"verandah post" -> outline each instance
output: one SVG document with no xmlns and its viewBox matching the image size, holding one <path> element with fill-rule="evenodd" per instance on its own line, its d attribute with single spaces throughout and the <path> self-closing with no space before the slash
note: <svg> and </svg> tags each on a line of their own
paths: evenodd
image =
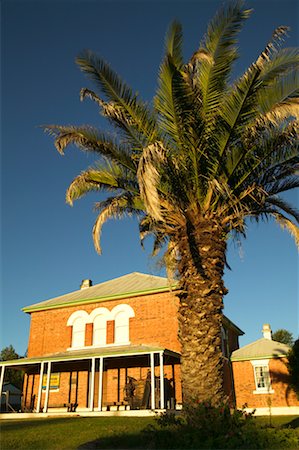
<svg viewBox="0 0 299 450">
<path fill-rule="evenodd" d="M 164 409 L 165 408 L 164 401 L 164 371 L 163 358 L 163 354 L 162 350 L 159 354 L 160 366 L 160 409 Z"/>
<path fill-rule="evenodd" d="M 41 404 L 42 385 L 43 381 L 44 365 L 44 361 L 41 362 L 40 372 L 39 385 L 38 392 L 37 407 L 36 412 L 38 413 L 40 412 Z"/>
<path fill-rule="evenodd" d="M 94 391 L 95 373 L 95 357 L 91 358 L 91 365 L 90 384 L 90 390 L 89 407 L 90 411 L 93 411 L 94 407 Z"/>
<path fill-rule="evenodd" d="M 155 408 L 155 382 L 154 363 L 154 353 L 150 353 L 150 357 L 151 375 L 151 409 L 154 410 Z"/>
<path fill-rule="evenodd" d="M 0 386 L 0 410 L 1 412 L 2 396 L 2 392 L 4 380 L 5 366 L 3 365 L 1 369 Z"/>
<path fill-rule="evenodd" d="M 99 362 L 99 378 L 98 397 L 98 411 L 102 411 L 102 402 L 103 384 L 103 357 L 100 357 Z"/>
<path fill-rule="evenodd" d="M 48 408 L 49 394 L 50 386 L 51 368 L 51 361 L 48 361 L 47 374 L 47 382 L 46 386 L 45 401 L 44 405 L 43 412 L 47 412 Z"/>
</svg>

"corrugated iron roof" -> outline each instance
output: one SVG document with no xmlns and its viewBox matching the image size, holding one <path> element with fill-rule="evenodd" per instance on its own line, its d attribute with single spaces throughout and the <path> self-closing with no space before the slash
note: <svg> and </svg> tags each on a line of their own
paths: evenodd
<svg viewBox="0 0 299 450">
<path fill-rule="evenodd" d="M 101 301 L 112 299 L 129 297 L 133 296 L 159 292 L 170 291 L 170 286 L 167 278 L 152 275 L 144 274 L 138 272 L 135 272 L 83 289 L 78 290 L 67 294 L 37 303 L 25 307 L 21 310 L 28 312 L 56 308 L 68 305 Z"/>
<path fill-rule="evenodd" d="M 234 351 L 231 356 L 231 361 L 237 361 L 272 358 L 278 357 L 282 357 L 286 356 L 291 347 L 273 340 L 262 338 Z"/>
<path fill-rule="evenodd" d="M 48 361 L 55 362 L 80 360 L 89 359 L 93 357 L 97 358 L 102 357 L 106 358 L 109 357 L 135 356 L 142 355 L 146 355 L 150 353 L 156 353 L 163 352 L 168 355 L 180 358 L 180 354 L 176 352 L 157 346 L 135 345 L 127 345 L 122 346 L 110 346 L 98 348 L 89 348 L 77 350 L 71 350 L 63 352 L 55 353 L 29 358 L 22 358 L 6 361 L 0 361 L 0 366 L 24 366 L 30 364 L 37 364 L 43 361 Z"/>
</svg>

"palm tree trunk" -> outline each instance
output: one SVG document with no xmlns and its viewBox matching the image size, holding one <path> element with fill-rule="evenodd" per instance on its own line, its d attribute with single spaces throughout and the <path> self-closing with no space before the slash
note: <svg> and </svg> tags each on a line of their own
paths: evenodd
<svg viewBox="0 0 299 450">
<path fill-rule="evenodd" d="M 221 405 L 226 399 L 223 387 L 223 362 L 221 346 L 221 332 L 223 301 L 223 296 L 227 293 L 223 281 L 223 275 L 225 262 L 226 244 L 222 227 L 217 222 L 198 217 L 188 222 L 178 237 L 178 241 L 180 253 L 180 260 L 178 268 L 180 275 L 180 289 L 179 297 L 180 301 L 179 314 L 179 337 L 182 347 L 182 362 L 181 367 L 184 405 L 193 405 L 199 402 L 209 400 L 214 406 Z"/>
</svg>

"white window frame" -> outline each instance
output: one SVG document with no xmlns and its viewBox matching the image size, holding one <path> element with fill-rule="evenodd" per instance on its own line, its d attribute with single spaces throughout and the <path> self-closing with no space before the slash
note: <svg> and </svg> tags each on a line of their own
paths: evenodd
<svg viewBox="0 0 299 450">
<path fill-rule="evenodd" d="M 110 311 L 104 307 L 95 308 L 90 314 L 83 310 L 79 310 L 72 313 L 67 322 L 67 325 L 73 327 L 72 334 L 72 341 L 71 346 L 66 350 L 79 350 L 88 347 L 88 348 L 109 347 L 111 346 L 130 345 L 129 335 L 130 337 L 130 323 L 129 319 L 135 317 L 134 309 L 129 304 L 119 304 Z M 114 343 L 107 344 L 107 336 L 102 342 L 96 343 L 95 340 L 95 332 L 94 321 L 99 315 L 104 317 L 107 331 L 107 321 L 114 321 Z M 84 343 L 81 339 L 81 345 L 74 346 L 74 325 L 78 319 L 81 319 L 82 333 L 84 327 Z M 86 323 L 93 323 L 93 338 L 92 345 L 88 346 L 85 346 Z M 125 332 L 120 334 L 125 336 L 125 339 L 119 339 L 117 342 L 117 327 L 125 329 Z"/>
<path fill-rule="evenodd" d="M 93 333 L 92 346 L 95 347 L 105 347 L 107 344 L 107 321 L 111 319 L 111 314 L 109 310 L 104 307 L 100 307 L 95 309 L 89 314 L 89 321 L 94 324 L 93 325 Z M 96 330 L 100 330 L 98 329 L 104 330 L 104 331 L 101 342 L 96 342 L 95 335 L 96 337 Z M 96 322 L 98 317 L 101 317 L 103 321 L 104 325 L 104 326 L 99 327 L 95 327 Z"/>
<path fill-rule="evenodd" d="M 268 359 L 266 360 L 255 360 L 251 361 L 251 363 L 253 367 L 255 386 L 256 388 L 253 392 L 253 394 L 273 394 L 274 392 L 271 385 L 271 379 L 269 367 L 269 361 Z M 256 371 L 257 368 L 262 368 L 266 369 L 265 373 L 267 376 L 269 381 L 269 385 L 264 387 L 259 387 L 258 385 L 258 381 Z"/>
<path fill-rule="evenodd" d="M 72 326 L 72 338 L 71 345 L 68 349 L 68 350 L 72 350 L 81 349 L 85 347 L 85 342 L 86 324 L 89 323 L 89 315 L 86 311 L 82 310 L 79 310 L 72 313 L 67 322 L 67 326 Z M 81 345 L 74 345 L 74 333 L 76 333 L 77 332 L 81 332 L 83 337 L 81 340 Z M 78 320 L 79 322 L 80 320 L 79 325 L 78 324 Z"/>
<path fill-rule="evenodd" d="M 135 314 L 133 308 L 127 304 L 119 304 L 112 309 L 111 314 L 111 320 L 114 320 L 114 345 L 127 345 L 131 343 L 129 338 L 130 334 L 129 323 L 129 319 L 135 317 Z M 124 333 L 117 333 L 120 329 L 124 330 Z M 124 335 L 126 337 L 123 339 L 120 337 Z"/>
</svg>

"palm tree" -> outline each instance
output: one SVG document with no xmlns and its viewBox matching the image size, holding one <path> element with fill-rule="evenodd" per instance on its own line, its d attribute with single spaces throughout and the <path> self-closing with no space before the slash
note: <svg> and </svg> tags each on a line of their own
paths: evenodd
<svg viewBox="0 0 299 450">
<path fill-rule="evenodd" d="M 179 276 L 179 337 L 182 347 L 182 379 L 185 404 L 192 404 L 196 401 L 210 399 L 215 406 L 225 399 L 223 388 L 223 361 L 221 351 L 221 332 L 223 297 L 227 292 L 223 280 L 228 238 L 240 235 L 246 236 L 247 217 L 259 221 L 271 217 L 293 234 L 298 245 L 299 241 L 298 226 L 299 214 L 280 194 L 299 186 L 297 175 L 299 166 L 297 133 L 298 129 L 298 51 L 293 48 L 281 48 L 287 27 L 278 27 L 264 51 L 242 76 L 231 84 L 230 80 L 233 64 L 237 57 L 237 36 L 251 11 L 245 9 L 241 2 L 234 2 L 219 11 L 208 26 L 207 32 L 199 48 L 185 64 L 182 54 L 182 27 L 175 21 L 170 27 L 165 41 L 166 53 L 160 68 L 157 92 L 152 106 L 147 105 L 127 86 L 105 61 L 90 51 L 83 52 L 77 59 L 77 63 L 95 84 L 97 91 L 81 90 L 81 99 L 90 98 L 97 104 L 101 112 L 118 131 L 118 140 L 90 126 L 47 126 L 45 130 L 54 136 L 57 150 L 63 154 L 68 144 L 75 144 L 79 149 L 99 155 L 99 161 L 76 177 L 67 189 L 66 200 L 69 204 L 90 192 L 104 191 L 112 194 L 95 205 L 99 213 L 93 228 L 93 239 L 97 252 L 101 254 L 100 237 L 103 224 L 111 217 L 120 218 L 127 214 L 138 216 L 141 241 L 150 234 L 154 236 L 154 253 L 163 248 L 166 266 Z"/>
</svg>

